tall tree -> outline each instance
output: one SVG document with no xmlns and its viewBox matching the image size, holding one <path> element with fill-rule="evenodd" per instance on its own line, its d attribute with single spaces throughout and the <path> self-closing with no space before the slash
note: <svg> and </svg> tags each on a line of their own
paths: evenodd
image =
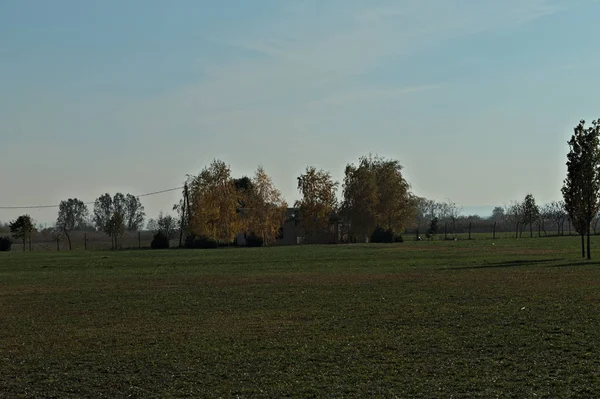
<svg viewBox="0 0 600 399">
<path fill-rule="evenodd" d="M 540 212 L 538 207 L 536 204 L 535 199 L 532 194 L 527 194 L 522 204 L 522 210 L 523 220 L 524 226 L 529 226 L 530 230 L 530 237 L 533 238 L 533 224 L 538 220 Z"/>
<path fill-rule="evenodd" d="M 230 168 L 223 161 L 214 160 L 208 167 L 204 168 L 198 176 L 191 177 L 189 186 L 190 194 L 190 232 L 196 235 L 205 236 L 226 243 L 230 243 L 242 228 L 242 220 L 239 214 L 239 202 L 240 196 L 231 177 Z"/>
<path fill-rule="evenodd" d="M 344 217 L 350 220 L 351 227 L 354 233 L 367 237 L 378 227 L 401 233 L 417 214 L 417 205 L 421 205 L 421 215 L 423 217 L 427 206 L 426 200 L 413 197 L 409 190 L 410 186 L 401 173 L 402 167 L 398 161 L 386 159 L 376 156 L 360 157 L 358 165 L 349 164 L 346 168 L 343 189 L 343 200 L 341 209 Z"/>
<path fill-rule="evenodd" d="M 34 230 L 34 224 L 32 218 L 28 215 L 20 215 L 16 220 L 12 221 L 9 225 L 10 231 L 14 238 L 22 240 L 23 248 L 23 252 L 25 252 L 26 242 L 27 240 L 31 240 L 31 237 Z M 30 248 L 31 251 L 31 245 Z"/>
<path fill-rule="evenodd" d="M 107 193 L 97 198 L 94 204 L 93 217 L 94 222 L 97 227 L 106 234 L 111 237 L 111 244 L 113 249 L 118 248 L 118 236 L 123 235 L 124 229 L 125 196 L 119 192 L 112 197 Z"/>
<path fill-rule="evenodd" d="M 130 194 L 127 194 L 124 199 L 124 205 L 122 210 L 125 220 L 125 226 L 128 231 L 136 231 L 142 228 L 144 221 L 145 214 L 144 212 L 144 208 L 139 198 Z"/>
<path fill-rule="evenodd" d="M 267 245 L 274 243 L 284 222 L 287 208 L 287 203 L 284 201 L 280 191 L 276 189 L 271 178 L 266 172 L 262 166 L 259 166 L 251 182 L 251 195 L 245 196 L 247 205 L 247 211 L 246 215 L 247 221 L 247 230 L 262 238 L 264 244 Z"/>
<path fill-rule="evenodd" d="M 301 199 L 295 202 L 295 207 L 299 209 L 300 217 L 300 225 L 305 229 L 305 234 L 309 241 L 314 240 L 316 235 L 320 232 L 325 232 L 329 225 L 331 217 L 337 206 L 336 193 L 338 183 L 333 180 L 330 173 L 321 169 L 317 170 L 314 166 L 306 167 L 305 173 L 297 178 L 297 187 L 302 196 Z"/>
<path fill-rule="evenodd" d="M 574 133 L 568 143 L 570 151 L 567 156 L 567 173 L 562 190 L 566 209 L 575 228 L 581 236 L 582 256 L 586 256 L 584 238 L 587 233 L 587 259 L 591 259 L 590 238 L 590 228 L 593 217 L 598 211 L 600 204 L 599 192 L 600 188 L 600 120 L 593 121 L 591 126 L 586 129 L 584 119 L 574 129 Z"/>
<path fill-rule="evenodd" d="M 72 244 L 70 234 L 72 231 L 84 225 L 88 214 L 88 209 L 84 202 L 76 198 L 69 198 L 69 199 L 60 203 L 58 217 L 56 223 L 56 228 L 58 229 L 66 236 L 70 251 L 72 248 Z"/>
</svg>

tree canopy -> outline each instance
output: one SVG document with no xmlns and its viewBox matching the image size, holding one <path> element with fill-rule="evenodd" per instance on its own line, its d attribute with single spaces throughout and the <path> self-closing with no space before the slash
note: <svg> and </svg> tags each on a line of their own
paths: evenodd
<svg viewBox="0 0 600 399">
<path fill-rule="evenodd" d="M 410 191 L 410 186 L 403 176 L 401 164 L 397 160 L 387 159 L 376 156 L 361 157 L 358 165 L 350 164 L 346 166 L 343 188 L 342 214 L 350 221 L 351 231 L 355 234 L 365 237 L 369 236 L 377 226 L 400 233 L 408 226 L 415 217 L 424 216 L 427 205 L 424 199 L 419 200 L 413 197 Z M 421 212 L 417 212 L 418 206 Z"/>
<path fill-rule="evenodd" d="M 67 238 L 70 251 L 72 247 L 70 232 L 84 225 L 85 225 L 88 214 L 88 209 L 84 202 L 75 198 L 69 198 L 69 199 L 60 203 L 58 217 L 56 223 L 56 228 L 62 232 Z"/>
<path fill-rule="evenodd" d="M 598 212 L 600 201 L 600 120 L 593 121 L 591 126 L 586 128 L 584 119 L 574 129 L 574 133 L 569 141 L 569 152 L 567 156 L 567 173 L 562 190 L 566 210 L 576 230 L 581 236 L 582 256 L 586 256 L 584 238 L 587 233 L 587 258 L 591 260 L 590 237 L 590 228 L 592 220 Z"/>
</svg>

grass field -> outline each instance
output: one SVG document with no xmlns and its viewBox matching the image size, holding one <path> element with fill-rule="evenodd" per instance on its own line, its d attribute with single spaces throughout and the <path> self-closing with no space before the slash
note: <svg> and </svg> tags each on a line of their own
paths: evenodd
<svg viewBox="0 0 600 399">
<path fill-rule="evenodd" d="M 51 253 L 0 253 L 0 397 L 208 397 L 252 397 L 511 398 L 565 398 L 600 397 L 600 263 L 580 260 L 577 237 L 560 238 L 417 242 L 388 245 L 314 246 L 204 250 L 55 252 Z M 593 241 L 600 260 L 600 238 Z"/>
</svg>

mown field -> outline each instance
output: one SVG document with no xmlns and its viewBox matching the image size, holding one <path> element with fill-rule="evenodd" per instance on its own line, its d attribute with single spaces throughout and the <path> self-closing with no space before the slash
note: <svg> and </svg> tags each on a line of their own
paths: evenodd
<svg viewBox="0 0 600 399">
<path fill-rule="evenodd" d="M 0 397 L 108 397 L 167 398 L 171 397 L 242 398 L 264 397 L 383 398 L 567 398 L 600 397 L 600 262 L 580 260 L 577 237 L 422 242 L 387 245 L 322 246 L 149 251 L 93 251 L 41 253 L 0 253 Z M 593 241 L 600 260 L 600 238 Z"/>
</svg>

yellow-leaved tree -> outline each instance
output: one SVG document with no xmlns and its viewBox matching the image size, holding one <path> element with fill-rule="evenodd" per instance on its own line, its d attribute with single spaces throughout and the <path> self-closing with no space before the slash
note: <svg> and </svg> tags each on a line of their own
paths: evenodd
<svg viewBox="0 0 600 399">
<path fill-rule="evenodd" d="M 199 175 L 191 177 L 189 185 L 190 195 L 190 223 L 189 230 L 194 235 L 207 237 L 223 243 L 228 243 L 233 241 L 236 235 L 243 227 L 242 220 L 238 212 L 239 194 L 235 187 L 234 181 L 231 177 L 230 169 L 223 161 L 214 160 L 209 166 L 203 169 Z"/>
<path fill-rule="evenodd" d="M 283 199 L 280 191 L 276 189 L 271 178 L 266 172 L 262 166 L 258 166 L 254 176 L 251 181 L 251 189 L 246 191 L 247 198 L 245 200 L 247 207 L 245 214 L 247 230 L 263 240 L 264 245 L 269 245 L 274 243 L 284 222 L 287 208 L 287 204 Z"/>
</svg>

